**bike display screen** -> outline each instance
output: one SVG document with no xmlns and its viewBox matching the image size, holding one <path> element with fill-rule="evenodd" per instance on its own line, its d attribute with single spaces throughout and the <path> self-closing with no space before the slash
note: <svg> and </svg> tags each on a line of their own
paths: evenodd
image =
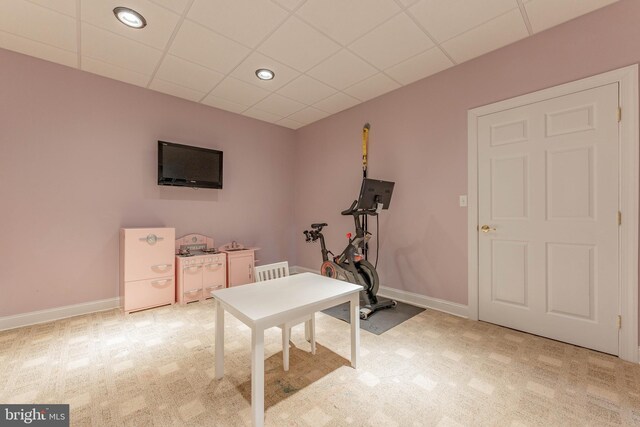
<svg viewBox="0 0 640 427">
<path fill-rule="evenodd" d="M 364 178 L 362 184 L 356 209 L 373 210 L 377 209 L 377 204 L 380 203 L 383 205 L 382 209 L 388 209 L 391 199 L 395 183 L 386 181 Z"/>
</svg>

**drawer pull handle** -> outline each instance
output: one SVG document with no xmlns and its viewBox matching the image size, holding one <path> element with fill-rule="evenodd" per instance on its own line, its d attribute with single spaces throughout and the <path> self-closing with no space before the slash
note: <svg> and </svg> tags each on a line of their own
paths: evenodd
<svg viewBox="0 0 640 427">
<path fill-rule="evenodd" d="M 224 264 L 220 263 L 212 263 L 204 265 L 207 267 L 216 266 L 221 266 Z"/>
<path fill-rule="evenodd" d="M 140 238 L 139 240 L 141 241 L 145 241 L 150 245 L 155 245 L 157 241 L 161 241 L 165 239 L 162 237 L 157 236 L 154 234 L 150 234 L 145 237 Z"/>
<path fill-rule="evenodd" d="M 195 266 L 191 266 L 185 267 L 188 269 L 198 269 L 202 268 L 202 265 L 193 265 Z"/>
<path fill-rule="evenodd" d="M 221 288 L 224 286 L 222 285 L 218 285 L 214 286 L 206 287 L 205 289 L 209 290 Z"/>
<path fill-rule="evenodd" d="M 156 280 L 151 282 L 152 285 L 164 285 L 171 281 L 173 279 L 164 279 L 162 280 Z"/>
<path fill-rule="evenodd" d="M 186 294 L 191 294 L 196 293 L 200 291 L 199 289 L 194 289 L 196 290 L 187 291 Z"/>
<path fill-rule="evenodd" d="M 150 268 L 154 269 L 153 268 L 163 269 L 167 269 L 173 266 L 171 265 L 173 264 L 162 264 L 158 265 L 155 265 Z"/>
</svg>

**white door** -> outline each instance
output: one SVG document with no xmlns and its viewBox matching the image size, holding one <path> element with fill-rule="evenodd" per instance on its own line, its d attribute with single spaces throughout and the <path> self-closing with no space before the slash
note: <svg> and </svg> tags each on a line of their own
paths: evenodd
<svg viewBox="0 0 640 427">
<path fill-rule="evenodd" d="M 489 322 L 613 354 L 618 354 L 618 320 L 619 277 L 618 220 L 619 192 L 618 83 L 603 86 L 483 116 L 478 119 L 478 199 L 479 233 L 479 319 Z"/>
</svg>

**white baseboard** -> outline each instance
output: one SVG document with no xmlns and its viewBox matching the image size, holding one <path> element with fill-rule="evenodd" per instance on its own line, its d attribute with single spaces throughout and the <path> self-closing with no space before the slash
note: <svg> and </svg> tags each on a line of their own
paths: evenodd
<svg viewBox="0 0 640 427">
<path fill-rule="evenodd" d="M 307 272 L 318 274 L 320 273 L 320 271 L 316 269 L 312 269 L 304 267 L 298 266 L 293 266 L 291 267 L 290 268 L 290 273 L 295 274 L 297 274 Z"/>
<path fill-rule="evenodd" d="M 380 296 L 392 299 L 419 307 L 432 309 L 468 319 L 468 306 L 422 295 L 415 293 L 383 286 L 380 286 L 378 293 Z M 290 272 L 294 274 L 306 272 L 319 274 L 319 270 L 298 266 L 290 267 Z"/>
<path fill-rule="evenodd" d="M 48 322 L 65 318 L 81 315 L 118 308 L 120 304 L 120 297 L 107 299 L 72 305 L 8 316 L 0 317 L 0 331 L 42 323 Z"/>
<path fill-rule="evenodd" d="M 440 299 L 430 297 L 415 293 L 382 286 L 381 285 L 378 291 L 378 295 L 413 305 L 418 307 L 427 308 L 443 312 L 468 319 L 468 306 Z"/>
</svg>

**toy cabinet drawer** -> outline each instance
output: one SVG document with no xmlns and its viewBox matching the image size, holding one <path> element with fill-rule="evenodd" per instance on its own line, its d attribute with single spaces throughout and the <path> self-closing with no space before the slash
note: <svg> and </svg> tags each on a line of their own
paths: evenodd
<svg viewBox="0 0 640 427">
<path fill-rule="evenodd" d="M 127 312 L 134 310 L 167 304 L 172 304 L 175 299 L 175 285 L 173 276 L 170 277 L 158 278 L 146 280 L 127 282 L 125 284 L 124 310 Z"/>
<path fill-rule="evenodd" d="M 124 281 L 135 281 L 139 280 L 163 277 L 172 274 L 174 270 L 175 234 L 175 229 L 171 228 L 162 228 L 158 229 L 123 229 L 124 251 Z"/>
<path fill-rule="evenodd" d="M 202 275 L 203 265 L 193 265 L 184 267 L 182 271 L 182 289 L 185 294 L 188 292 L 195 290 L 202 289 Z"/>
<path fill-rule="evenodd" d="M 202 296 L 202 289 L 194 289 L 186 291 L 185 291 L 182 296 L 182 303 L 184 304 L 189 302 L 196 301 L 200 300 Z"/>
<path fill-rule="evenodd" d="M 220 283 L 218 284 L 213 284 L 205 285 L 205 286 L 203 290 L 203 297 L 204 299 L 209 298 L 211 298 L 211 292 L 217 290 L 226 288 L 224 283 Z"/>
<path fill-rule="evenodd" d="M 203 266 L 203 285 L 208 286 L 215 284 L 224 284 L 226 279 L 226 263 L 224 259 L 220 260 L 214 260 L 210 262 L 206 262 Z"/>
</svg>

